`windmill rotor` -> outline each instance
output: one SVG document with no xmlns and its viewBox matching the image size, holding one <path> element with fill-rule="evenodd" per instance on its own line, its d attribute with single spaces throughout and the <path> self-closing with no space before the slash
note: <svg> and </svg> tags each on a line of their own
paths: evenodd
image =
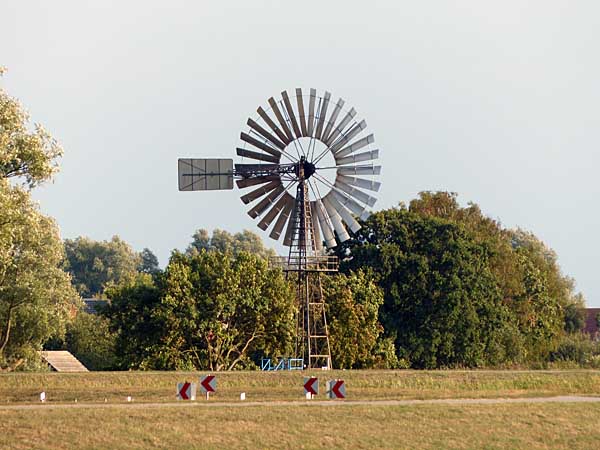
<svg viewBox="0 0 600 450">
<path fill-rule="evenodd" d="M 243 161 L 235 164 L 236 185 L 247 192 L 240 199 L 250 207 L 248 214 L 258 220 L 258 226 L 276 240 L 283 239 L 283 245 L 292 246 L 291 231 L 299 213 L 295 201 L 297 188 L 300 183 L 306 184 L 314 223 L 315 245 L 320 249 L 322 239 L 328 249 L 350 238 L 350 232 L 354 233 L 361 228 L 355 217 L 363 219 L 369 215 L 368 208 L 375 204 L 376 198 L 372 194 L 378 191 L 381 184 L 376 178 L 381 172 L 381 166 L 376 165 L 380 151 L 372 147 L 375 141 L 373 134 L 368 134 L 366 120 L 358 120 L 355 108 L 346 109 L 344 99 L 333 100 L 329 91 L 319 95 L 314 88 L 307 92 L 299 88 L 292 92 L 282 91 L 279 98 L 269 97 L 266 108 L 258 107 L 256 117 L 247 119 L 248 129 L 240 133 L 241 142 L 235 151 Z"/>
</svg>

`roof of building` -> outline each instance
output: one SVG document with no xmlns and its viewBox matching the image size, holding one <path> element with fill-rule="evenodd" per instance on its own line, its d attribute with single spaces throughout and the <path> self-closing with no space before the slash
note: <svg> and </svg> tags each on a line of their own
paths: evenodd
<svg viewBox="0 0 600 450">
<path fill-rule="evenodd" d="M 89 314 L 98 314 L 100 308 L 105 306 L 107 304 L 107 300 L 103 299 L 91 298 L 85 298 L 83 299 L 84 305 L 84 312 L 88 313 Z"/>
<path fill-rule="evenodd" d="M 600 308 L 586 308 L 586 319 L 584 329 L 583 331 L 591 335 L 592 336 L 596 336 L 599 331 L 598 322 L 598 316 L 600 313 Z"/>
</svg>

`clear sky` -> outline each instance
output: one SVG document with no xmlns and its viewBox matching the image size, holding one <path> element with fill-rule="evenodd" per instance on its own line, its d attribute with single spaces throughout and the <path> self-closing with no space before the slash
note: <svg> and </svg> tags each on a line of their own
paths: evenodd
<svg viewBox="0 0 600 450">
<path fill-rule="evenodd" d="M 472 201 L 506 226 L 528 229 L 557 251 L 563 271 L 576 279 L 590 306 L 600 306 L 600 284 L 597 276 L 600 245 L 599 177 L 600 107 L 600 1 L 509 0 L 499 1 L 257 1 L 18 1 L 0 3 L 0 64 L 10 69 L 1 84 L 62 142 L 65 151 L 57 181 L 35 192 L 44 212 L 56 217 L 65 239 L 85 235 L 101 241 L 117 234 L 137 248 L 150 247 L 164 264 L 173 248 L 185 248 L 196 228 L 258 231 L 269 244 L 268 236 L 257 228 L 239 199 L 240 191 L 180 193 L 177 189 L 177 157 L 233 157 L 244 122 L 268 97 L 296 87 L 326 89 L 355 107 L 374 133 L 381 153 L 383 187 L 376 208 L 385 208 L 413 198 L 422 190 L 454 190 L 462 203 Z"/>
</svg>

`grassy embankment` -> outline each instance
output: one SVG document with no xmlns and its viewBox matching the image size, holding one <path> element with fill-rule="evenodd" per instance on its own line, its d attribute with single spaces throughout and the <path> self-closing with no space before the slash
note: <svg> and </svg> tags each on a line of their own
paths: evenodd
<svg viewBox="0 0 600 450">
<path fill-rule="evenodd" d="M 324 397 L 325 381 L 332 378 L 343 378 L 346 382 L 348 399 L 353 400 L 513 397 L 547 396 L 571 394 L 600 395 L 600 370 L 571 370 L 567 371 L 389 371 L 233 372 L 217 374 L 218 392 L 211 398 L 217 401 L 237 401 L 241 392 L 245 392 L 248 401 L 299 400 L 303 398 L 303 377 L 309 374 L 318 376 L 320 380 L 321 398 Z M 136 402 L 167 402 L 175 400 L 176 383 L 184 380 L 197 381 L 199 372 L 91 372 L 80 374 L 39 373 L 22 373 L 0 374 L 0 404 L 38 402 L 40 391 L 46 391 L 49 402 L 94 402 L 123 402 L 127 396 L 132 396 Z"/>
<path fill-rule="evenodd" d="M 27 449 L 110 448 L 114 449 L 181 448 L 324 448 L 341 447 L 364 448 L 569 448 L 600 448 L 600 403 L 497 404 L 384 406 L 380 404 L 321 406 L 307 401 L 303 404 L 205 408 L 201 407 L 183 408 L 166 405 L 160 408 L 124 407 L 125 396 L 132 395 L 137 406 L 142 402 L 169 402 L 175 399 L 175 384 L 179 381 L 197 379 L 198 373 L 144 372 L 96 373 L 83 374 L 23 373 L 0 375 L 0 448 Z M 551 396 L 569 394 L 600 395 L 600 371 L 354 371 L 312 372 L 321 379 L 321 393 L 328 378 L 346 379 L 348 398 L 354 400 L 460 398 Z M 302 400 L 302 373 L 231 372 L 218 374 L 218 391 L 212 401 L 239 401 L 239 392 L 246 392 L 249 401 Z M 41 390 L 47 391 L 49 402 L 41 409 L 13 410 L 1 409 L 3 405 L 37 403 Z M 85 408 L 52 409 L 52 403 L 73 403 L 77 398 L 79 407 L 85 402 L 107 402 L 101 409 Z"/>
</svg>

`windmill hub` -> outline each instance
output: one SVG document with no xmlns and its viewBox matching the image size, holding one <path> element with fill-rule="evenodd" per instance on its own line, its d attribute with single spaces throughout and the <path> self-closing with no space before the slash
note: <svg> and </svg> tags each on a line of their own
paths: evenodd
<svg viewBox="0 0 600 450">
<path fill-rule="evenodd" d="M 305 180 L 307 180 L 316 172 L 316 168 L 314 164 L 310 162 L 305 160 L 301 160 L 298 164 L 297 175 Z M 302 168 L 302 170 L 299 169 Z"/>
</svg>

